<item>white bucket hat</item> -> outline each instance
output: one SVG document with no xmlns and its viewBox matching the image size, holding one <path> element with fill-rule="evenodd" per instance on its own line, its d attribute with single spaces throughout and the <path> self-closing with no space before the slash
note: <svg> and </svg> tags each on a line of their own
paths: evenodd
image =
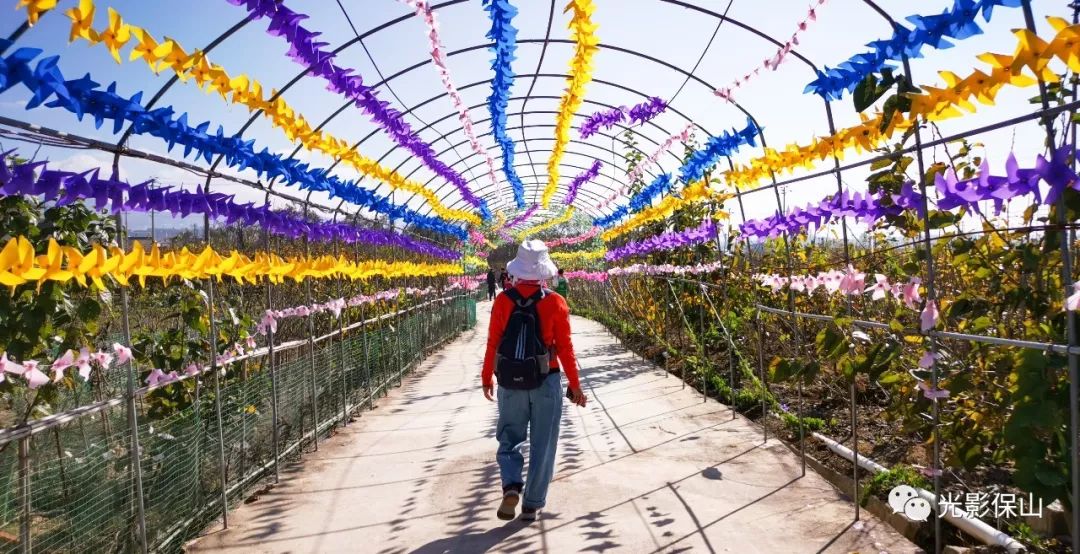
<svg viewBox="0 0 1080 554">
<path fill-rule="evenodd" d="M 544 280 L 549 279 L 557 273 L 557 269 L 550 257 L 547 246 L 542 240 L 525 240 L 518 248 L 516 257 L 508 263 L 507 270 L 510 275 L 522 280 Z"/>
</svg>

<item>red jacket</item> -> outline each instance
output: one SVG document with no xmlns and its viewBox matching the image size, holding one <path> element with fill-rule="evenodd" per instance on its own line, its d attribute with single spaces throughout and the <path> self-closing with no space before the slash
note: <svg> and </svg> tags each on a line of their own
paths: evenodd
<svg viewBox="0 0 1080 554">
<path fill-rule="evenodd" d="M 561 366 L 567 377 L 570 388 L 580 389 L 576 359 L 571 338 L 568 306 L 563 297 L 553 292 L 549 292 L 536 304 L 541 326 L 541 338 L 551 353 L 550 367 L 557 368 Z M 485 387 L 493 384 L 495 356 L 513 308 L 513 301 L 503 292 L 495 298 L 491 314 L 487 347 L 482 370 L 482 380 Z M 514 287 L 523 297 L 529 297 L 539 291 L 539 285 L 520 283 Z"/>
</svg>

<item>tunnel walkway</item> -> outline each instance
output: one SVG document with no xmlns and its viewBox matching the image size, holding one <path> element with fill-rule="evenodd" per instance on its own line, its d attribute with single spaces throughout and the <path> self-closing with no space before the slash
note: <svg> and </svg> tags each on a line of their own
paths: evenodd
<svg viewBox="0 0 1080 554">
<path fill-rule="evenodd" d="M 282 474 L 282 483 L 231 513 L 229 530 L 212 527 L 188 547 L 197 552 L 364 552 L 384 554 L 463 552 L 765 552 L 914 552 L 918 549 L 871 515 L 851 526 L 852 504 L 812 471 L 800 479 L 800 460 L 775 439 L 764 444 L 758 427 L 713 400 L 703 402 L 700 394 L 651 364 L 642 363 L 592 320 L 573 319 L 574 339 L 583 368 L 582 381 L 591 401 L 585 409 L 565 404 L 556 474 L 541 521 L 530 524 L 498 521 L 494 514 L 501 492 L 494 458 L 496 407 L 483 398 L 479 378 L 490 303 L 479 305 L 479 324 L 430 358 L 386 398 Z"/>
</svg>

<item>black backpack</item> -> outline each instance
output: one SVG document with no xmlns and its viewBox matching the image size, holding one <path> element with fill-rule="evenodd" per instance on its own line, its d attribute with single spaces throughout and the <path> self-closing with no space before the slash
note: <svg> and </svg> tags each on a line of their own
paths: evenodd
<svg viewBox="0 0 1080 554">
<path fill-rule="evenodd" d="M 510 288 L 504 292 L 514 304 L 514 307 L 497 350 L 495 371 L 498 384 L 506 389 L 529 390 L 538 388 L 549 373 L 549 353 L 542 340 L 539 315 L 536 304 L 545 294 L 542 289 L 529 298 L 524 298 L 516 289 Z"/>
</svg>

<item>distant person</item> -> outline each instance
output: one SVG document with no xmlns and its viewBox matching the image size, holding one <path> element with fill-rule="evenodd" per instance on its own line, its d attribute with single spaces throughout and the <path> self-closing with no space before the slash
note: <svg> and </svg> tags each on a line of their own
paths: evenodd
<svg viewBox="0 0 1080 554">
<path fill-rule="evenodd" d="M 494 299 L 496 294 L 496 276 L 493 268 L 489 267 L 489 269 L 486 276 L 486 280 L 488 292 L 488 297 L 489 301 Z"/>
<path fill-rule="evenodd" d="M 566 300 L 568 297 L 568 291 L 569 289 L 568 280 L 565 276 L 564 269 L 560 268 L 554 280 L 554 291 L 556 292 Z"/>
<path fill-rule="evenodd" d="M 500 471 L 503 497 L 496 514 L 500 520 L 514 519 L 517 505 L 522 500 L 521 520 L 534 522 L 545 505 L 549 485 L 553 476 L 563 396 L 561 387 L 560 364 L 567 377 L 567 397 L 576 405 L 584 407 L 588 400 L 580 388 L 577 366 L 571 336 L 568 305 L 560 295 L 551 293 L 543 284 L 557 274 L 545 244 L 537 239 L 520 244 L 515 259 L 507 265 L 516 285 L 497 296 L 492 307 L 487 347 L 482 370 L 482 385 L 485 398 L 493 402 L 495 393 L 493 377 L 497 379 L 498 421 L 496 435 L 499 444 L 496 457 Z M 518 447 L 528 438 L 529 444 L 528 480 L 523 478 L 524 459 Z"/>
<path fill-rule="evenodd" d="M 502 290 L 504 291 L 510 288 L 512 283 L 509 275 L 505 267 L 501 271 L 499 279 Z"/>
</svg>

